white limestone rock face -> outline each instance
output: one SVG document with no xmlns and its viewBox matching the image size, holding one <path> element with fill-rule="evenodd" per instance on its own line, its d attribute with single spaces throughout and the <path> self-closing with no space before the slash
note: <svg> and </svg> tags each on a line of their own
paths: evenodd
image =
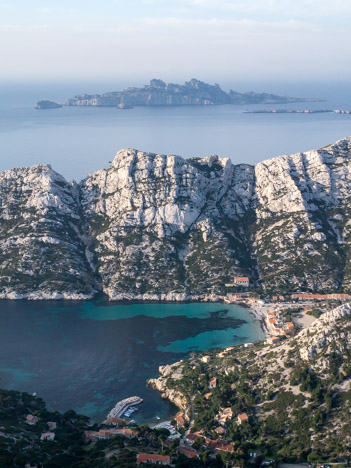
<svg viewBox="0 0 351 468">
<path fill-rule="evenodd" d="M 80 185 L 81 201 L 86 223 L 90 226 L 90 233 L 95 242 L 93 246 L 104 291 L 110 298 L 116 300 L 136 298 L 140 299 L 181 300 L 209 293 L 213 287 L 220 292 L 233 275 L 249 271 L 251 276 L 256 274 L 240 220 L 247 211 L 253 188 L 253 168 L 244 165 L 242 170 L 236 170 L 229 160 L 213 156 L 202 159 L 185 160 L 177 155 L 166 156 L 127 149 L 117 152 L 110 169 L 98 171 L 87 178 Z"/>
<path fill-rule="evenodd" d="M 255 168 L 256 181 L 255 190 L 257 198 L 255 209 L 256 213 L 255 246 L 259 269 L 268 289 L 307 290 L 334 290 L 342 286 L 350 288 L 349 258 L 348 249 L 350 211 L 351 165 L 351 138 L 346 138 L 319 150 L 271 159 L 258 164 Z"/>
<path fill-rule="evenodd" d="M 203 158 L 184 159 L 179 156 L 148 153 L 126 148 L 117 153 L 110 168 L 97 171 L 77 185 L 68 183 L 48 166 L 16 169 L 0 173 L 0 297 L 37 298 L 68 297 L 89 297 L 97 290 L 102 289 L 111 300 L 167 300 L 214 299 L 228 293 L 225 284 L 231 282 L 234 276 L 249 276 L 252 285 L 264 285 L 267 291 L 290 291 L 305 290 L 320 291 L 351 290 L 350 246 L 351 228 L 350 196 L 351 182 L 350 172 L 351 138 L 346 138 L 322 149 L 266 160 L 255 167 L 245 164 L 233 165 L 230 160 L 214 155 Z"/>
<path fill-rule="evenodd" d="M 19 299 L 81 299 L 92 297 L 96 291 L 90 267 L 85 257 L 85 245 L 80 236 L 81 222 L 78 203 L 78 191 L 75 185 L 67 183 L 64 178 L 52 170 L 50 166 L 37 165 L 30 168 L 19 168 L 0 173 L 0 298 Z"/>
<path fill-rule="evenodd" d="M 313 368 L 327 369 L 330 357 L 336 354 L 343 356 L 351 350 L 351 304 L 348 303 L 323 314 L 319 319 L 312 323 L 308 328 L 301 331 L 297 338 L 297 347 L 301 358 L 305 361 L 309 361 L 313 360 Z"/>
</svg>

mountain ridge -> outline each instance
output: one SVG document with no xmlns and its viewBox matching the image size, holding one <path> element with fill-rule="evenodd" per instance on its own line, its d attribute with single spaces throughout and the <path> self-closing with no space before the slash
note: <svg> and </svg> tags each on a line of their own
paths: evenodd
<svg viewBox="0 0 351 468">
<path fill-rule="evenodd" d="M 173 155 L 168 156 L 128 149 L 118 151 L 109 168 L 96 171 L 78 184 L 68 182 L 48 165 L 13 169 L 0 173 L 0 298 L 66 298 L 79 299 L 90 298 L 101 290 L 112 300 L 213 300 L 230 292 L 226 286 L 236 276 L 249 276 L 251 283 L 257 290 L 293 292 L 299 290 L 333 292 L 339 290 L 350 291 L 351 279 L 349 252 L 351 214 L 348 201 L 351 185 L 351 137 L 347 137 L 321 149 L 268 159 L 254 166 L 243 164 L 234 165 L 229 159 L 215 155 L 188 159 Z"/>
</svg>

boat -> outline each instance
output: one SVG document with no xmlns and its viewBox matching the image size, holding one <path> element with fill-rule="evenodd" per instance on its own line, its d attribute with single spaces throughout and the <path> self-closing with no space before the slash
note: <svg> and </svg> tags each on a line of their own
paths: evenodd
<svg viewBox="0 0 351 468">
<path fill-rule="evenodd" d="M 158 420 L 162 419 L 158 416 L 156 416 L 156 419 Z"/>
</svg>

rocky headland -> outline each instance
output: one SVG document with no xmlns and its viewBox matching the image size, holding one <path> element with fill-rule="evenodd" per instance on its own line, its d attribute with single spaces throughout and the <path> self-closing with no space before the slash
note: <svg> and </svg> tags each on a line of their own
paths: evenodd
<svg viewBox="0 0 351 468">
<path fill-rule="evenodd" d="M 351 138 L 347 137 L 321 149 L 273 158 L 253 166 L 246 164 L 234 165 L 229 159 L 216 156 L 185 159 L 179 156 L 147 153 L 131 149 L 118 151 L 109 169 L 98 170 L 79 183 L 68 182 L 48 165 L 39 165 L 0 172 L 0 298 L 17 299 L 89 299 L 102 290 L 110 300 L 162 300 L 166 301 L 213 300 L 227 294 L 226 284 L 232 282 L 233 276 L 249 276 L 252 287 L 270 292 L 317 291 L 323 292 L 350 291 L 351 278 L 350 249 Z"/>
</svg>

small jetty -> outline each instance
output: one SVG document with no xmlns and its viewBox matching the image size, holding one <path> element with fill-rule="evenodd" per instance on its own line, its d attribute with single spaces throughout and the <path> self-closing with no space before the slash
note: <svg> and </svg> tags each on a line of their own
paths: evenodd
<svg viewBox="0 0 351 468">
<path fill-rule="evenodd" d="M 133 396 L 125 399 L 118 402 L 117 403 L 113 409 L 108 413 L 107 418 L 118 418 L 124 414 L 126 410 L 132 406 L 133 405 L 137 405 L 143 402 L 143 399 L 137 396 Z"/>
</svg>

